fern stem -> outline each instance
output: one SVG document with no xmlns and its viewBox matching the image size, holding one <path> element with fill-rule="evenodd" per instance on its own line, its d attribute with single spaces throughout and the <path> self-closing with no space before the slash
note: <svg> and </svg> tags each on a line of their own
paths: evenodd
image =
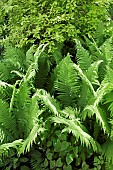
<svg viewBox="0 0 113 170">
<path fill-rule="evenodd" d="M 10 104 L 9 112 L 11 112 L 11 111 L 13 107 L 14 98 L 16 89 L 16 85 L 18 84 L 19 80 L 17 81 L 16 82 L 13 87 L 13 91 Z"/>
<path fill-rule="evenodd" d="M 78 71 L 80 76 L 87 84 L 90 88 L 95 97 L 96 97 L 96 93 L 91 83 L 84 73 L 82 71 L 79 66 L 78 66 L 75 64 L 73 64 L 74 68 Z"/>
</svg>

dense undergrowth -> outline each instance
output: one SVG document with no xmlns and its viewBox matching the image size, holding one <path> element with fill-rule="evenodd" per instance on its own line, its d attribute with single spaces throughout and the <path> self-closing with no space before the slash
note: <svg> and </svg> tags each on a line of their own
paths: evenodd
<svg viewBox="0 0 113 170">
<path fill-rule="evenodd" d="M 113 54 L 112 3 L 109 7 L 111 1 L 74 1 L 62 1 L 56 1 L 49 3 L 46 1 L 35 1 L 30 0 L 25 3 L 25 1 L 7 1 L 3 0 L 1 2 L 1 14 L 2 18 L 0 22 L 2 26 L 1 31 L 0 62 L 0 169 L 5 170 L 62 170 L 113 170 L 113 77 Z M 37 14 L 37 5 L 39 10 Z"/>
<path fill-rule="evenodd" d="M 112 125 L 113 109 L 112 105 L 113 100 L 112 96 L 113 92 L 113 70 L 112 45 L 113 41 L 112 37 L 105 37 L 99 33 L 100 39 L 97 39 L 95 33 L 95 38 L 91 37 L 90 38 L 84 37 L 84 42 L 77 39 L 75 39 L 76 47 L 76 56 L 72 56 L 68 54 L 64 57 L 60 51 L 55 51 L 49 55 L 48 52 L 48 45 L 32 46 L 26 53 L 20 49 L 11 46 L 7 46 L 1 56 L 0 67 L 0 135 L 0 143 L 0 167 L 4 169 L 51 169 L 65 169 L 63 170 L 78 169 L 86 170 L 91 169 L 97 170 L 104 169 L 112 169 L 113 165 L 113 156 L 112 152 L 113 142 L 112 138 L 113 134 Z M 55 52 L 59 53 L 59 57 L 55 58 Z"/>
</svg>

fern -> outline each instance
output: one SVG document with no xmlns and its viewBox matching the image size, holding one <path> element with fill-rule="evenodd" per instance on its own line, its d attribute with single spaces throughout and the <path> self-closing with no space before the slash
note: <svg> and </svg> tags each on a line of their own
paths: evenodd
<svg viewBox="0 0 113 170">
<path fill-rule="evenodd" d="M 87 111 L 87 115 L 90 117 L 95 114 L 96 116 L 96 120 L 98 124 L 99 121 L 99 123 L 102 128 L 105 134 L 106 131 L 109 136 L 110 132 L 110 128 L 108 124 L 106 115 L 104 111 L 98 106 L 98 107 L 91 105 L 89 105 L 85 107 L 84 111 Z"/>
<path fill-rule="evenodd" d="M 92 59 L 90 55 L 87 50 L 84 49 L 81 44 L 79 40 L 76 39 L 75 42 L 76 40 L 77 51 L 77 55 L 78 63 L 79 67 L 83 70 L 81 71 L 87 71 L 87 70 L 91 64 L 92 63 Z"/>
<path fill-rule="evenodd" d="M 103 155 L 104 153 L 106 160 L 110 163 L 108 164 L 113 164 L 113 148 L 112 150 L 113 146 L 113 141 L 107 141 L 103 146 L 102 150 L 103 148 Z"/>
<path fill-rule="evenodd" d="M 67 55 L 59 64 L 57 67 L 56 80 L 54 84 L 55 88 L 58 92 L 58 98 L 62 103 L 62 104 L 66 106 L 73 105 L 75 102 L 78 95 L 79 87 L 78 82 L 79 84 L 79 78 L 76 72 L 73 67 L 72 62 L 69 55 Z"/>
<path fill-rule="evenodd" d="M 14 118 L 14 117 L 10 111 L 9 113 L 9 108 L 8 103 L 4 101 L 1 99 L 0 100 L 0 128 L 3 132 L 4 134 L 4 138 L 2 142 L 4 142 L 2 143 L 6 142 L 10 141 L 11 143 L 15 138 L 16 140 L 18 136 L 18 132 L 16 130 L 16 122 Z"/>
<path fill-rule="evenodd" d="M 66 125 L 66 127 L 61 131 L 63 132 L 68 131 L 69 133 L 72 132 L 74 136 L 75 136 L 77 140 L 80 138 L 80 141 L 82 145 L 87 145 L 85 146 L 90 147 L 92 146 L 94 151 L 98 150 L 97 149 L 97 146 L 93 138 L 88 134 L 86 128 L 79 122 L 80 121 L 76 119 L 73 121 L 74 120 L 69 120 L 62 117 L 54 117 L 50 118 L 53 119 L 51 120 L 59 124 L 60 123 Z"/>
<path fill-rule="evenodd" d="M 18 155 L 20 156 L 21 154 L 25 152 L 30 151 L 30 147 L 32 146 L 33 142 L 35 142 L 36 138 L 37 138 L 37 134 L 44 129 L 38 126 L 40 125 L 36 124 L 31 131 L 28 136 L 23 142 L 21 145 L 21 146 L 18 151 Z"/>
</svg>

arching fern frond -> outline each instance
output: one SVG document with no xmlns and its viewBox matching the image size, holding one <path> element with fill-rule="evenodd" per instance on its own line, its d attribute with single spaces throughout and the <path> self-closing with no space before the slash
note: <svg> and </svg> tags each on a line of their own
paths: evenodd
<svg viewBox="0 0 113 170">
<path fill-rule="evenodd" d="M 53 114 L 58 116 L 59 114 L 59 105 L 54 98 L 50 96 L 51 95 L 44 90 L 42 89 L 39 90 L 38 89 L 35 95 L 48 107 L 46 108 L 49 108 L 52 113 L 55 113 Z"/>
<path fill-rule="evenodd" d="M 96 120 L 98 124 L 99 122 L 100 126 L 101 128 L 102 126 L 102 128 L 105 134 L 106 132 L 109 136 L 110 134 L 110 128 L 107 120 L 106 113 L 105 114 L 104 110 L 102 110 L 99 106 L 89 105 L 87 106 L 86 106 L 83 113 L 86 118 L 86 114 L 87 115 L 90 117 L 94 115 L 96 115 Z"/>
<path fill-rule="evenodd" d="M 43 131 L 44 131 L 44 128 L 41 127 L 37 124 L 35 124 L 35 125 L 28 136 L 23 142 L 21 147 L 18 149 L 18 153 L 19 157 L 21 154 L 25 152 L 29 152 L 31 147 L 33 143 L 33 141 L 34 143 L 36 139 L 38 134 Z"/>
<path fill-rule="evenodd" d="M 80 138 L 80 141 L 83 146 L 85 145 L 87 145 L 85 146 L 90 148 L 92 145 L 93 150 L 96 151 L 97 151 L 97 147 L 96 143 L 93 138 L 89 135 L 87 130 L 86 130 L 85 126 L 82 125 L 78 119 L 73 120 L 69 120 L 65 118 L 61 117 L 52 117 L 51 120 L 56 123 L 64 124 L 66 127 L 61 131 L 63 132 L 68 131 L 70 133 L 71 131 L 78 141 Z"/>
<path fill-rule="evenodd" d="M 78 72 L 83 81 L 85 82 L 90 89 L 93 95 L 96 96 L 95 91 L 91 83 L 87 77 L 83 72 L 82 70 L 78 65 L 74 64 L 73 65 L 73 66 Z"/>
<path fill-rule="evenodd" d="M 0 145 L 0 158 L 4 157 L 2 156 L 7 156 L 8 154 L 9 149 L 12 148 L 16 149 L 17 152 L 19 145 L 20 147 L 22 143 L 22 139 L 17 139 L 19 140 L 14 140 L 13 142 L 9 143 L 7 143 Z"/>
<path fill-rule="evenodd" d="M 109 163 L 109 164 L 113 164 L 113 141 L 108 141 L 104 144 L 103 144 L 102 148 L 102 152 L 104 155 L 106 159 Z"/>
</svg>

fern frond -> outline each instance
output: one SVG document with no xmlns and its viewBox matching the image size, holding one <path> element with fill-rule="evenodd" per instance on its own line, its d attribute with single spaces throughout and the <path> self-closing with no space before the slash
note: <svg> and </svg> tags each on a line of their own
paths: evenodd
<svg viewBox="0 0 113 170">
<path fill-rule="evenodd" d="M 103 57 L 105 57 L 103 58 L 107 65 L 109 65 L 113 57 L 112 57 L 112 53 L 113 53 L 113 37 L 108 38 L 105 42 L 100 46 L 100 49 L 102 51 L 103 54 Z M 104 58 L 105 58 L 105 59 Z"/>
<path fill-rule="evenodd" d="M 104 61 L 100 60 L 98 61 L 96 61 L 91 64 L 86 73 L 87 78 L 89 79 L 91 83 L 96 85 L 100 85 L 99 81 L 98 80 L 98 69 L 99 65 Z"/>
<path fill-rule="evenodd" d="M 103 22 L 99 22 L 101 23 L 99 24 L 97 29 L 96 30 L 94 35 L 94 39 L 95 39 L 98 46 L 102 46 L 100 45 L 104 42 L 105 36 L 104 38 L 105 34 L 105 27 Z"/>
<path fill-rule="evenodd" d="M 56 71 L 57 71 L 56 74 L 56 80 L 54 84 L 55 89 L 58 91 L 58 98 L 61 102 L 63 105 L 67 106 L 71 105 L 72 106 L 75 102 L 78 95 L 79 87 L 79 78 L 76 71 L 74 69 L 72 64 L 74 63 L 71 60 L 69 55 L 67 55 L 59 64 Z"/>
<path fill-rule="evenodd" d="M 11 46 L 7 46 L 5 49 L 4 58 L 7 68 L 11 71 L 12 70 L 24 69 L 25 59 L 25 55 L 22 49 L 19 49 Z"/>
<path fill-rule="evenodd" d="M 10 112 L 9 111 L 9 107 L 8 103 L 7 103 L 1 99 L 0 100 L 0 128 L 3 132 L 4 134 L 4 138 L 5 142 L 8 141 L 12 141 L 17 138 L 18 138 L 18 132 L 15 130 L 17 129 L 16 126 L 16 122 L 14 117 L 12 113 Z"/>
<path fill-rule="evenodd" d="M 58 123 L 63 124 L 67 126 L 62 130 L 62 132 L 67 131 L 70 133 L 71 131 L 76 138 L 78 141 L 80 138 L 80 141 L 83 146 L 86 145 L 86 147 L 91 147 L 92 145 L 93 150 L 96 151 L 97 151 L 97 147 L 96 143 L 93 138 L 89 135 L 85 127 L 85 126 L 82 125 L 78 119 L 73 120 L 69 120 L 65 118 L 61 117 L 53 117 L 50 119 L 54 122 L 60 124 Z"/>
<path fill-rule="evenodd" d="M 29 113 L 29 107 L 31 99 L 30 98 L 30 88 L 27 83 L 22 83 L 20 87 L 17 91 L 15 95 L 15 99 L 13 113 L 15 116 L 16 122 L 17 120 L 17 125 L 19 129 L 18 128 L 20 135 L 20 137 L 23 138 L 25 137 L 25 139 L 28 134 L 29 134 L 30 130 L 27 123 L 29 122 L 30 116 L 28 113 Z"/>
<path fill-rule="evenodd" d="M 73 66 L 78 72 L 83 81 L 87 84 L 91 91 L 94 96 L 96 96 L 95 90 L 94 89 L 91 83 L 87 77 L 86 76 L 78 65 L 74 64 L 73 65 Z"/>
<path fill-rule="evenodd" d="M 7 81 L 9 78 L 9 72 L 5 64 L 1 61 L 0 62 L 0 80 L 3 81 Z"/>
<path fill-rule="evenodd" d="M 40 98 L 47 107 L 48 108 L 52 111 L 51 112 L 58 116 L 59 114 L 59 105 L 54 98 L 49 95 L 51 94 L 48 94 L 45 90 L 42 89 L 38 90 L 37 90 L 36 94 L 38 98 L 39 96 L 39 100 Z"/>
<path fill-rule="evenodd" d="M 13 142 L 0 145 L 0 157 L 7 156 L 8 154 L 9 149 L 12 148 L 16 149 L 17 152 L 19 145 L 20 147 L 22 143 L 22 139 L 17 139 L 19 140 L 14 140 Z"/>
<path fill-rule="evenodd" d="M 102 147 L 102 151 L 105 157 L 109 164 L 113 164 L 113 141 L 109 141 L 105 143 Z"/>
<path fill-rule="evenodd" d="M 50 63 L 51 65 L 49 57 L 45 52 L 42 52 L 40 55 L 39 59 L 38 60 L 38 71 L 36 72 L 35 83 L 37 88 L 45 88 L 44 85 L 45 85 L 47 81 L 47 77 L 50 70 Z"/>
<path fill-rule="evenodd" d="M 87 115 L 90 117 L 94 115 L 96 115 L 96 120 L 98 124 L 99 121 L 100 126 L 101 126 L 105 134 L 105 131 L 109 136 L 110 132 L 110 128 L 107 120 L 106 113 L 105 114 L 104 110 L 102 110 L 99 106 L 89 105 L 85 107 L 84 112 L 85 113 L 83 113 L 86 118 L 86 114 Z"/>
<path fill-rule="evenodd" d="M 27 69 L 34 61 L 34 52 L 35 46 L 34 45 L 30 47 L 30 48 L 26 53 L 26 63 Z"/>
<path fill-rule="evenodd" d="M 76 39 L 75 41 L 76 41 L 77 50 L 77 54 L 78 64 L 80 68 L 81 68 L 83 72 L 86 71 L 87 71 L 87 70 L 91 64 L 92 62 L 91 56 L 90 55 L 87 50 L 83 48 L 79 40 Z"/>
<path fill-rule="evenodd" d="M 23 142 L 21 147 L 19 148 L 18 153 L 19 157 L 22 153 L 27 152 L 29 152 L 31 147 L 33 143 L 33 141 L 34 143 L 36 139 L 38 134 L 43 131 L 44 131 L 44 128 L 41 127 L 37 124 L 35 124 L 35 125 L 28 136 Z"/>
</svg>

